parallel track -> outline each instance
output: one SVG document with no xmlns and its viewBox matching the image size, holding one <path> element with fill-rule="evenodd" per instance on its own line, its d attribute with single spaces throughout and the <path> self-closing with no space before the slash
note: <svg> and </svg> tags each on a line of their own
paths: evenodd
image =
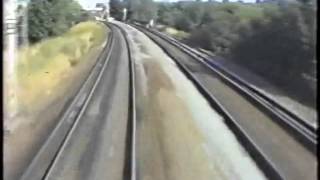
<svg viewBox="0 0 320 180">
<path fill-rule="evenodd" d="M 317 144 L 317 136 L 318 128 L 311 124 L 309 121 L 305 120 L 292 112 L 282 105 L 278 103 L 273 99 L 269 97 L 258 89 L 250 84 L 240 77 L 229 71 L 203 55 L 204 54 L 209 57 L 212 57 L 209 53 L 202 50 L 198 50 L 202 53 L 200 53 L 196 51 L 192 51 L 195 53 L 206 62 L 208 66 L 213 66 L 213 68 L 215 68 L 220 71 L 229 78 L 251 91 L 250 93 L 255 94 L 256 94 L 256 97 L 261 99 L 260 103 L 264 103 L 266 105 L 264 106 L 269 106 L 276 111 L 278 111 L 275 113 L 279 113 L 279 116 L 284 116 L 284 118 L 288 119 L 288 123 L 292 123 L 292 128 L 297 128 L 296 132 L 301 132 L 305 137 L 310 139 L 310 143 L 315 144 Z M 190 47 L 184 46 L 188 49 Z"/>
<path fill-rule="evenodd" d="M 222 69 L 208 64 L 207 59 L 201 54 L 194 51 L 188 47 L 163 35 L 158 32 L 144 29 L 140 26 L 135 26 L 143 32 L 144 32 L 170 56 L 176 63 L 181 70 L 194 84 L 197 88 L 206 98 L 212 107 L 218 111 L 223 117 L 228 125 L 236 135 L 238 139 L 245 147 L 248 152 L 255 160 L 260 168 L 269 179 L 285 179 L 277 170 L 277 169 L 264 153 L 260 149 L 232 116 L 215 97 L 210 94 L 209 92 L 184 64 L 181 63 L 168 53 L 166 49 L 158 42 L 145 32 L 151 33 L 167 41 L 196 59 L 204 65 L 209 68 L 217 74 L 243 94 L 256 101 L 262 106 L 276 117 L 278 121 L 283 121 L 282 125 L 292 134 L 312 151 L 315 152 L 314 149 L 317 143 L 315 134 L 316 130 L 300 122 L 300 120 L 295 120 L 294 116 L 277 106 L 273 107 L 273 103 L 261 95 L 244 82 L 233 77 Z M 52 171 L 63 151 L 77 125 L 88 105 L 94 92 L 109 61 L 110 53 L 107 53 L 105 61 L 95 80 L 89 93 L 85 96 L 81 95 L 82 90 L 79 91 L 74 100 L 69 107 L 77 105 L 82 100 L 81 106 L 76 107 L 80 110 L 75 112 L 69 108 L 66 112 L 57 126 L 23 175 L 21 179 L 25 180 L 34 179 L 48 179 Z M 138 179 L 137 171 L 136 148 L 136 127 L 135 72 L 134 63 L 131 58 L 130 44 L 127 38 L 127 34 L 118 24 L 108 25 L 113 26 L 119 29 L 125 39 L 129 57 L 129 108 L 127 131 L 125 168 L 123 173 L 124 179 L 134 180 Z M 104 51 L 112 49 L 114 39 L 111 34 Z M 66 130 L 66 122 L 69 121 L 71 116 L 75 119 Z M 54 155 L 46 157 L 52 150 L 48 150 L 54 146 L 58 146 L 54 151 Z M 45 161 L 48 163 L 39 171 L 39 166 Z M 102 60 L 99 60 L 93 69 L 100 64 Z M 83 85 L 88 84 L 90 76 Z M 62 131 L 62 135 L 57 135 Z"/>
<path fill-rule="evenodd" d="M 169 42 L 192 57 L 200 62 L 214 73 L 221 77 L 224 81 L 246 97 L 246 98 L 257 105 L 267 113 L 279 124 L 294 137 L 300 142 L 308 148 L 312 153 L 316 154 L 317 138 L 317 128 L 312 125 L 306 120 L 301 119 L 301 118 L 290 111 L 264 94 L 256 88 L 251 85 L 240 77 L 227 70 L 223 67 L 215 63 L 197 51 L 164 34 L 154 30 L 148 29 L 148 31 Z"/>
<path fill-rule="evenodd" d="M 152 40 L 162 48 L 162 50 L 168 54 L 176 63 L 181 70 L 194 84 L 198 89 L 206 98 L 212 107 L 218 111 L 224 118 L 227 124 L 236 135 L 238 139 L 244 146 L 248 152 L 254 159 L 257 163 L 260 168 L 269 179 L 285 179 L 277 169 L 273 163 L 263 151 L 255 143 L 240 125 L 237 121 L 223 106 L 217 99 L 217 98 L 211 95 L 204 85 L 202 85 L 200 80 L 192 73 L 190 69 L 178 60 L 168 51 L 165 46 L 156 40 L 153 36 L 159 37 L 161 39 L 170 43 L 187 54 L 195 59 L 197 59 L 205 66 L 213 71 L 217 74 L 234 87 L 235 85 L 237 91 L 246 91 L 239 94 L 250 96 L 251 99 L 256 99 L 257 103 L 263 103 L 261 99 L 256 94 L 252 94 L 249 90 L 234 81 L 225 75 L 220 71 L 210 66 L 205 62 L 201 60 L 199 60 L 199 56 L 194 54 L 194 52 L 183 47 L 172 40 L 163 36 L 155 31 L 146 28 L 136 24 L 132 26 L 134 26 L 138 29 L 143 32 Z M 288 130 L 291 134 L 295 134 L 294 137 L 300 137 L 299 140 L 314 153 L 314 149 L 316 144 L 309 136 L 305 137 L 306 133 L 298 134 L 300 129 L 293 131 L 290 129 Z M 284 121 L 284 124 L 289 123 L 285 118 L 287 118 L 279 115 L 280 114 L 276 114 L 271 116 L 274 118 L 278 118 L 277 121 Z M 277 110 L 272 109 L 266 110 L 268 114 L 273 113 L 278 113 Z M 284 130 L 285 129 L 290 128 L 297 128 L 294 126 L 285 126 Z M 301 137 L 302 137 L 306 138 L 301 141 Z M 264 107 L 267 109 L 268 107 Z"/>
</svg>

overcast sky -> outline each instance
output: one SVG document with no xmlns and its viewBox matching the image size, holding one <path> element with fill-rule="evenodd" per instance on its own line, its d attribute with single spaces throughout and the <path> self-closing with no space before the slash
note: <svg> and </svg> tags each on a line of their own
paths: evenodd
<svg viewBox="0 0 320 180">
<path fill-rule="evenodd" d="M 105 3 L 110 1 L 108 0 L 78 0 L 81 5 L 85 8 L 94 8 L 96 3 L 102 3 L 100 2 Z M 154 0 L 157 1 L 159 1 L 174 2 L 179 0 Z M 255 2 L 255 0 L 243 0 L 243 2 Z M 230 0 L 231 2 L 235 2 L 239 0 Z M 215 0 L 220 2 L 223 0 Z"/>
</svg>

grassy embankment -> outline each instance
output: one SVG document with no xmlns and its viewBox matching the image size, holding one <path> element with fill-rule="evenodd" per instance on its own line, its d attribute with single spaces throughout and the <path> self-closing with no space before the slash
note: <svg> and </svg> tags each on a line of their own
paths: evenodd
<svg viewBox="0 0 320 180">
<path fill-rule="evenodd" d="M 88 21 L 76 25 L 67 32 L 61 36 L 47 39 L 28 47 L 20 49 L 18 53 L 18 63 L 16 67 L 16 75 L 18 83 L 17 96 L 18 103 L 16 107 L 24 111 L 31 111 L 37 107 L 37 105 L 42 105 L 52 101 L 55 96 L 54 94 L 57 93 L 63 94 L 65 92 L 55 92 L 66 90 L 59 87 L 64 86 L 72 86 L 73 82 L 65 81 L 68 76 L 76 76 L 74 72 L 81 63 L 89 63 L 89 61 L 95 61 L 95 59 L 91 59 L 92 54 L 97 54 L 102 49 L 102 45 L 105 40 L 108 33 L 105 26 L 102 24 L 95 22 Z"/>
<path fill-rule="evenodd" d="M 76 25 L 63 35 L 43 40 L 28 47 L 25 47 L 18 50 L 15 71 L 16 81 L 12 78 L 6 77 L 6 93 L 8 93 L 8 88 L 13 96 L 5 95 L 5 114 L 11 114 L 5 117 L 4 122 L 5 135 L 4 138 L 4 161 L 6 165 L 6 177 L 13 177 L 13 179 L 30 163 L 32 158 L 52 131 L 59 119 L 59 115 L 63 110 L 68 101 L 70 101 L 88 75 L 102 49 L 109 32 L 105 25 L 100 23 L 87 21 Z M 16 82 L 17 88 L 12 87 Z"/>
</svg>

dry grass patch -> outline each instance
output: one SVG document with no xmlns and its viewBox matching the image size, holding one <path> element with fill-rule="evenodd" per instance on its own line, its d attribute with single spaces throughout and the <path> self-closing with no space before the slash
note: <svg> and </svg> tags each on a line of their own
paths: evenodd
<svg viewBox="0 0 320 180">
<path fill-rule="evenodd" d="M 106 39 L 108 32 L 107 28 L 102 24 L 97 22 L 89 21 L 75 25 L 67 32 L 61 36 L 48 39 L 42 41 L 29 47 L 21 48 L 18 53 L 18 58 L 16 68 L 16 74 L 18 87 L 17 91 L 18 107 L 13 107 L 22 109 L 24 111 L 30 111 L 31 109 L 42 101 L 49 101 L 45 99 L 51 95 L 63 85 L 71 82 L 65 82 L 64 79 L 69 76 L 71 71 L 75 69 L 80 62 L 93 61 L 96 59 L 88 59 L 88 54 L 95 52 L 96 53 L 97 48 L 101 49 L 101 46 Z"/>
</svg>

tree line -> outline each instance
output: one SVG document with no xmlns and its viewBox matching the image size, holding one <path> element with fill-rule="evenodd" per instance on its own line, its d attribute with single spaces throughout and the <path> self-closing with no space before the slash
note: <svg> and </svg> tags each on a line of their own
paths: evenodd
<svg viewBox="0 0 320 180">
<path fill-rule="evenodd" d="M 30 42 L 36 42 L 49 37 L 60 35 L 65 32 L 73 25 L 86 20 L 92 18 L 87 12 L 83 11 L 79 3 L 75 0 L 30 0 L 27 7 L 28 14 L 28 35 Z"/>
<path fill-rule="evenodd" d="M 156 23 L 183 31 L 189 34 L 181 40 L 189 45 L 206 49 L 211 51 L 216 55 L 221 56 L 253 71 L 280 86 L 285 90 L 304 101 L 315 104 L 316 90 L 315 85 L 316 73 L 316 55 L 315 51 L 316 43 L 316 2 L 312 0 L 303 0 L 294 2 L 276 1 L 269 3 L 256 3 L 252 4 L 238 3 L 220 3 L 213 1 L 196 1 L 169 3 L 161 2 L 153 2 L 153 0 L 110 0 L 110 15 L 116 19 L 121 20 L 123 16 L 123 9 L 127 8 L 127 19 L 147 22 L 153 19 Z M 76 23 L 92 18 L 87 12 L 81 10 L 81 6 L 74 0 L 30 0 L 28 7 L 29 38 L 31 42 L 36 42 L 44 38 L 60 35 Z"/>
<path fill-rule="evenodd" d="M 122 20 L 123 14 L 123 9 L 126 8 L 127 10 L 127 20 L 135 20 L 147 22 L 151 20 L 152 19 L 156 19 L 158 11 L 157 6 L 157 4 L 151 0 L 122 0 L 124 1 L 116 0 L 110 0 L 109 4 L 110 6 L 110 15 L 116 19 L 118 20 Z"/>
<path fill-rule="evenodd" d="M 291 95 L 299 100 L 303 103 L 315 105 L 316 89 L 316 56 L 315 52 L 316 38 L 316 3 L 314 0 L 288 1 L 274 1 L 270 3 L 257 3 L 251 4 L 239 3 L 220 3 L 213 1 L 205 1 L 207 2 L 195 1 L 170 3 L 162 2 L 154 2 L 151 0 L 110 0 L 111 16 L 121 20 L 123 7 L 129 9 L 128 20 L 148 21 L 152 19 L 156 20 L 156 23 L 177 29 L 188 33 L 190 35 L 180 40 L 192 46 L 206 49 L 211 51 L 215 54 L 223 57 L 249 69 L 276 84 Z"/>
</svg>

